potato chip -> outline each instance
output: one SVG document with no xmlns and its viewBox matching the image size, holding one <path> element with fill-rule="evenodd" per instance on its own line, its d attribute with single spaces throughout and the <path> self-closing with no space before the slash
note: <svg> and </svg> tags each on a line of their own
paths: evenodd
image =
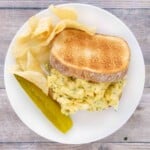
<svg viewBox="0 0 150 150">
<path fill-rule="evenodd" d="M 51 32 L 53 28 L 52 22 L 50 18 L 49 17 L 45 17 L 40 19 L 39 20 L 37 27 L 36 27 L 35 31 L 34 31 L 32 36 L 40 36 L 42 38 L 47 38 Z"/>
<path fill-rule="evenodd" d="M 30 50 L 34 56 L 35 58 L 36 56 L 36 58 L 40 64 L 44 64 L 49 62 L 49 58 L 50 48 L 49 46 L 40 46 L 38 47 L 32 47 Z"/>
<path fill-rule="evenodd" d="M 27 58 L 27 53 L 25 53 L 25 54 L 21 56 L 16 58 L 16 63 L 20 68 L 20 70 L 25 71 L 26 70 Z"/>
<path fill-rule="evenodd" d="M 28 51 L 26 56 L 17 58 L 16 61 L 17 65 L 16 66 L 20 65 L 18 69 L 17 66 L 15 70 L 13 70 L 13 74 L 16 74 L 21 76 L 38 86 L 38 87 L 42 89 L 42 91 L 46 94 L 48 94 L 47 80 L 45 74 L 42 69 L 41 66 L 41 65 L 37 59 L 36 58 L 31 52 L 32 51 Z"/>
<path fill-rule="evenodd" d="M 53 5 L 50 5 L 49 9 L 58 17 L 61 19 L 64 19 L 77 20 L 77 14 L 74 9 L 62 7 L 57 7 Z"/>
<path fill-rule="evenodd" d="M 48 45 L 50 42 L 55 36 L 56 35 L 62 31 L 66 28 L 71 28 L 78 29 L 84 31 L 89 34 L 92 35 L 95 33 L 95 29 L 89 28 L 84 25 L 72 20 L 63 20 L 61 21 L 56 25 L 51 34 L 48 38 L 45 43 L 45 45 Z"/>
<path fill-rule="evenodd" d="M 27 53 L 28 48 L 26 45 L 25 47 L 26 43 L 25 44 L 21 44 L 18 39 L 20 38 L 17 37 L 13 45 L 12 46 L 12 53 L 14 57 L 14 58 L 21 57 L 24 55 L 25 55 L 26 51 Z"/>
<path fill-rule="evenodd" d="M 34 57 L 32 53 L 29 51 L 28 50 L 27 55 L 26 66 L 26 70 L 30 71 L 34 71 L 32 70 L 42 73 L 44 75 L 39 62 L 38 61 L 37 59 L 36 61 L 36 57 Z"/>
<path fill-rule="evenodd" d="M 30 17 L 28 21 L 28 25 L 30 29 L 30 34 L 32 34 L 35 30 L 38 25 L 39 21 L 40 18 L 36 16 L 31 16 L 33 17 Z"/>
<path fill-rule="evenodd" d="M 45 34 L 46 33 L 42 34 L 36 37 L 31 37 L 32 35 L 27 38 L 26 39 L 22 37 L 18 37 L 15 42 L 15 43 L 12 47 L 13 56 L 16 58 L 21 57 L 23 57 L 21 56 L 26 54 L 29 49 L 33 49 L 37 55 L 39 52 L 41 56 L 41 52 L 42 48 L 45 52 L 45 48 L 46 50 L 49 49 L 47 44 L 46 47 L 44 44 L 46 40 Z"/>
<path fill-rule="evenodd" d="M 30 81 L 36 85 L 43 90 L 44 93 L 48 94 L 48 90 L 46 77 L 41 67 L 42 64 L 48 62 L 49 52 L 49 46 L 41 46 L 42 40 L 40 39 L 47 38 L 49 35 L 52 29 L 52 23 L 50 19 L 51 18 L 45 17 L 46 18 L 41 18 L 34 16 L 35 17 L 31 17 L 28 22 L 23 31 L 16 39 L 15 43 L 12 47 L 13 54 L 16 59 L 16 61 L 15 70 L 11 71 L 14 75 L 15 74 L 19 75 Z"/>
<path fill-rule="evenodd" d="M 42 90 L 47 96 L 48 92 L 48 88 L 47 81 L 46 77 L 42 74 L 38 72 L 34 71 L 15 71 L 12 73 L 20 76 L 31 82 L 41 89 L 42 89 Z"/>
<path fill-rule="evenodd" d="M 66 26 L 63 20 L 62 22 L 58 23 L 53 30 L 51 34 L 47 39 L 45 42 L 45 45 L 51 44 L 50 43 L 55 36 L 59 33 L 64 30 Z"/>
<path fill-rule="evenodd" d="M 65 25 L 66 23 L 66 28 L 71 28 L 78 29 L 84 31 L 89 34 L 91 35 L 95 34 L 96 29 L 94 28 L 90 28 L 82 24 L 75 21 L 69 20 L 64 20 Z"/>
<path fill-rule="evenodd" d="M 34 31 L 39 21 L 38 22 L 39 19 L 35 16 L 33 16 L 30 18 L 29 19 L 22 32 L 20 33 L 19 38 L 19 39 L 26 40 L 24 41 L 28 40 L 29 36 L 31 36 L 31 35 Z"/>
<path fill-rule="evenodd" d="M 27 38 L 28 40 L 28 38 L 31 34 L 30 28 L 28 24 L 26 24 L 24 28 L 24 29 L 19 36 L 21 37 L 19 38 L 22 38 L 26 40 Z"/>
</svg>

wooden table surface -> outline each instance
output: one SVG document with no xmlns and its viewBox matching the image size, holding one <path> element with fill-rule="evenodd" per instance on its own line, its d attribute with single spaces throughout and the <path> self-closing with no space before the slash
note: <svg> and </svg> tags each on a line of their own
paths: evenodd
<svg viewBox="0 0 150 150">
<path fill-rule="evenodd" d="M 85 0 L 76 0 L 76 2 L 92 4 L 105 9 L 112 13 L 125 22 L 134 33 L 141 47 L 143 54 L 145 62 L 146 74 L 146 78 L 145 87 L 141 101 L 138 107 L 135 112 L 126 124 L 114 134 L 102 140 L 97 141 L 92 143 L 81 145 L 66 145 L 53 142 L 45 139 L 39 136 L 23 124 L 17 116 L 10 105 L 5 89 L 4 84 L 3 74 L 4 62 L 5 56 L 9 45 L 12 38 L 23 23 L 31 16 L 37 13 L 42 9 L 46 8 L 50 4 L 57 4 L 69 2 L 75 2 L 72 0 L 31 0 L 0 0 L 0 150 L 18 150 L 22 149 L 26 150 L 57 150 L 61 149 L 68 150 L 133 150 L 131 149 L 138 150 L 146 150 L 150 149 L 150 0 Z M 138 75 L 140 79 L 140 71 Z"/>
</svg>

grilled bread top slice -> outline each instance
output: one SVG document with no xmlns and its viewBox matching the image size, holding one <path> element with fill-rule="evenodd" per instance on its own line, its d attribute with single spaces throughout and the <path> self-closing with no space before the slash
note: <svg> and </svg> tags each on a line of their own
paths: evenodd
<svg viewBox="0 0 150 150">
<path fill-rule="evenodd" d="M 50 56 L 50 63 L 52 67 L 56 69 L 63 74 L 67 76 L 70 76 L 96 82 L 113 82 L 123 78 L 126 74 L 128 68 L 130 56 L 130 50 L 127 43 L 122 39 L 118 37 L 111 36 L 98 34 L 92 35 L 87 34 L 83 31 L 74 29 L 65 29 L 54 38 L 51 49 Z"/>
</svg>

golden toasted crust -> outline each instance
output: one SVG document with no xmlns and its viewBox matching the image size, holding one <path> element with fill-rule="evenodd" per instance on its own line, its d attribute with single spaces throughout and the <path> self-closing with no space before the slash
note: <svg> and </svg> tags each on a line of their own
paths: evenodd
<svg viewBox="0 0 150 150">
<path fill-rule="evenodd" d="M 129 48 L 126 42 L 120 38 L 111 36 L 101 35 L 100 34 L 92 36 L 82 31 L 73 29 L 66 29 L 56 36 L 53 42 L 50 55 L 50 62 L 52 66 L 63 74 L 67 75 L 68 76 L 72 76 L 78 78 L 82 78 L 88 80 L 99 82 L 108 82 L 115 81 L 119 79 L 123 78 L 127 71 L 128 65 L 129 64 L 130 52 Z"/>
</svg>

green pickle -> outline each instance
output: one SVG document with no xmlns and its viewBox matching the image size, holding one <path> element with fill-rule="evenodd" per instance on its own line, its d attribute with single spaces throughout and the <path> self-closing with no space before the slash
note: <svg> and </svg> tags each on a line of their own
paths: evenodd
<svg viewBox="0 0 150 150">
<path fill-rule="evenodd" d="M 56 128 L 60 130 L 61 132 L 65 133 L 72 127 L 73 123 L 70 117 L 65 115 L 61 113 L 61 109 L 59 104 L 50 98 L 50 97 L 43 93 L 41 89 L 40 89 L 32 83 L 25 79 L 17 75 L 15 75 L 15 77 L 22 87 L 26 92 L 32 100 L 38 107 L 48 119 L 49 120 L 54 124 Z"/>
</svg>

